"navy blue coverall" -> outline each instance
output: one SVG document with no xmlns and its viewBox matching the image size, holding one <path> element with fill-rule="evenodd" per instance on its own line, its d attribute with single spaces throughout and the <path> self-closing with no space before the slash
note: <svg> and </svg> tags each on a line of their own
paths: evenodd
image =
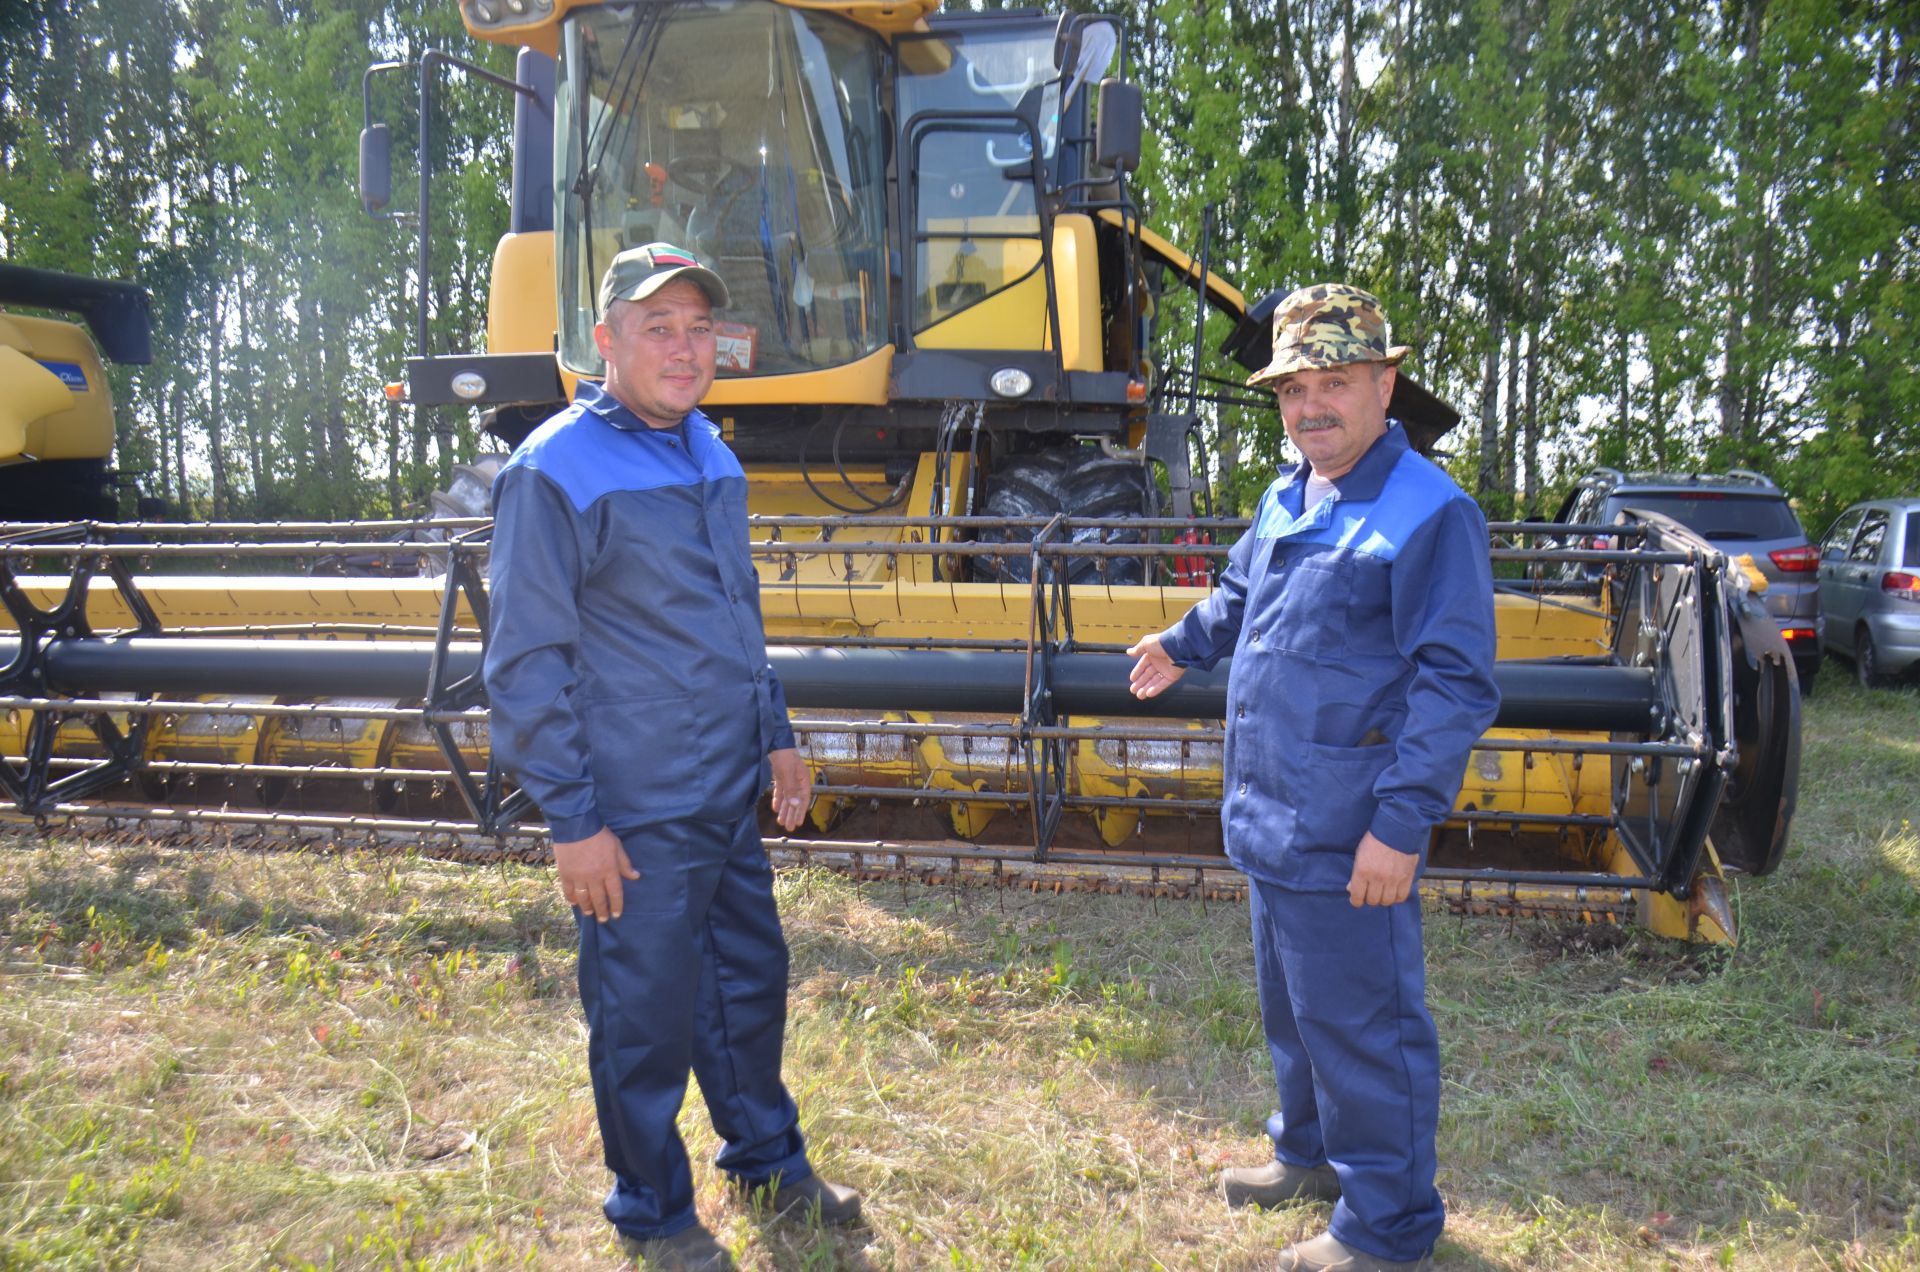
<svg viewBox="0 0 1920 1272">
<path fill-rule="evenodd" d="M 495 754 L 542 808 L 557 842 L 577 841 L 611 827 L 641 878 L 624 882 L 624 914 L 604 923 L 579 912 L 579 990 L 590 1030 L 589 1063 L 607 1164 L 615 1177 L 605 1215 L 624 1234 L 643 1239 L 668 1236 L 696 1223 L 692 1177 L 675 1121 L 692 1068 L 724 1145 L 716 1164 L 746 1184 L 810 1174 L 793 1102 L 780 1079 L 789 963 L 754 807 L 769 782 L 768 752 L 795 745 L 781 688 L 768 662 L 748 538 L 745 474 L 713 424 L 696 410 L 679 429 L 653 429 L 599 387 L 583 383 L 576 401 L 524 440 L 495 480 L 489 641 L 485 661 Z"/>
<path fill-rule="evenodd" d="M 1477 507 L 1444 472 L 1410 450 L 1403 430 L 1392 425 L 1312 511 L 1301 515 L 1308 466 L 1283 474 L 1261 498 L 1252 529 L 1234 546 L 1215 592 L 1160 637 L 1163 650 L 1180 665 L 1208 668 L 1231 652 L 1222 819 L 1229 858 L 1249 877 L 1257 979 L 1281 1107 L 1268 1124 L 1278 1159 L 1305 1168 L 1331 1162 L 1342 1186 L 1329 1231 L 1348 1246 L 1391 1261 L 1415 1261 L 1433 1245 L 1445 1218 L 1434 1182 L 1439 1080 L 1438 1040 L 1426 1004 L 1418 890 L 1396 906 L 1355 908 L 1346 894 L 1358 844 L 1368 830 L 1393 849 L 1425 857 L 1431 830 L 1450 813 L 1473 744 L 1496 716 L 1493 593 L 1485 522 Z"/>
</svg>

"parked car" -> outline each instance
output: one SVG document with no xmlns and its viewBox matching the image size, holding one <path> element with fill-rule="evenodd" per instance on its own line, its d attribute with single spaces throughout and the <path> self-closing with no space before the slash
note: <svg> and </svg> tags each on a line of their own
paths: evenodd
<svg viewBox="0 0 1920 1272">
<path fill-rule="evenodd" d="M 1920 496 L 1859 502 L 1842 513 L 1822 539 L 1818 574 L 1822 609 L 1821 648 L 1852 660 L 1860 683 L 1871 687 L 1920 672 Z"/>
<path fill-rule="evenodd" d="M 1670 517 L 1707 540 L 1713 547 L 1734 557 L 1747 556 L 1767 582 L 1761 599 L 1793 654 L 1803 692 L 1810 690 L 1821 663 L 1819 551 L 1810 541 L 1779 486 L 1760 473 L 1738 469 L 1722 474 L 1629 473 L 1602 467 L 1582 478 L 1566 499 L 1555 519 L 1571 524 L 1612 525 L 1624 508 L 1642 509 Z"/>
</svg>

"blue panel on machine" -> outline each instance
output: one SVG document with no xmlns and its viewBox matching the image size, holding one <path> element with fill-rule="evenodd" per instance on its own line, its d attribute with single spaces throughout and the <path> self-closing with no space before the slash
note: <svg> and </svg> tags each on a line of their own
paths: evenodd
<svg viewBox="0 0 1920 1272">
<path fill-rule="evenodd" d="M 89 391 L 89 385 L 82 365 L 77 363 L 38 359 L 40 364 L 59 378 L 68 389 L 80 392 Z"/>
</svg>

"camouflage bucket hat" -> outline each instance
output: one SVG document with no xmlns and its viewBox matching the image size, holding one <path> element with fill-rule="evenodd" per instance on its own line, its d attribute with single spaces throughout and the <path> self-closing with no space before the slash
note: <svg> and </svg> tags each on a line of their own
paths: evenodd
<svg viewBox="0 0 1920 1272">
<path fill-rule="evenodd" d="M 1379 301 L 1368 292 L 1343 284 L 1321 284 L 1300 288 L 1283 299 L 1273 314 L 1272 359 L 1269 365 L 1250 377 L 1247 384 L 1257 387 L 1302 370 L 1369 362 L 1397 365 L 1410 350 L 1408 346 L 1389 346 L 1386 317 Z"/>
<path fill-rule="evenodd" d="M 725 284 L 718 275 L 700 263 L 692 253 L 666 242 L 655 242 L 621 251 L 610 263 L 603 277 L 599 293 L 598 315 L 604 321 L 611 304 L 617 301 L 636 301 L 646 298 L 673 280 L 682 277 L 699 285 L 716 307 L 725 308 L 730 302 Z"/>
</svg>

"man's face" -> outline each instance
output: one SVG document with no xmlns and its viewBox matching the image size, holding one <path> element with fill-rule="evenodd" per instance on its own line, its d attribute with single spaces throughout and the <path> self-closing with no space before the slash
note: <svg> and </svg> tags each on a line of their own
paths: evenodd
<svg viewBox="0 0 1920 1272">
<path fill-rule="evenodd" d="M 606 390 L 653 428 L 675 427 L 697 406 L 715 380 L 716 344 L 711 300 L 698 284 L 679 277 L 640 301 L 614 301 L 605 320 L 594 328 L 594 339 L 606 365 Z"/>
<path fill-rule="evenodd" d="M 1328 368 L 1302 370 L 1286 377 L 1274 386 L 1287 435 L 1320 477 L 1332 479 L 1346 474 L 1386 431 L 1386 414 L 1397 373 L 1395 368 L 1376 363 L 1358 363 Z"/>
</svg>

